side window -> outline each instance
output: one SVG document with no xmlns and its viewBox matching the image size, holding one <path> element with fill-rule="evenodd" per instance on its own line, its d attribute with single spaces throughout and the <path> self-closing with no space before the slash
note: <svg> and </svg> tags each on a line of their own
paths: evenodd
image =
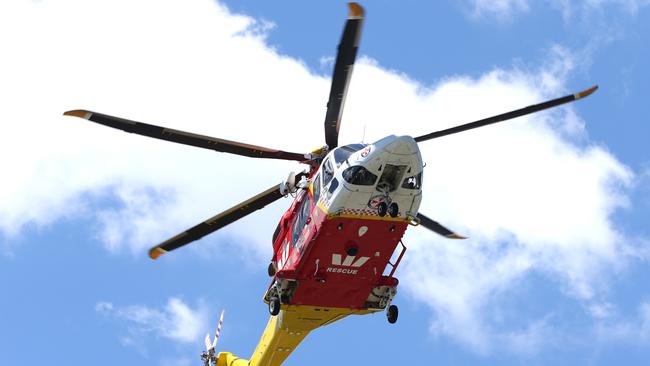
<svg viewBox="0 0 650 366">
<path fill-rule="evenodd" d="M 399 187 L 402 182 L 402 178 L 407 167 L 406 165 L 397 165 L 385 164 L 382 174 L 376 187 L 377 190 L 381 192 L 384 191 L 390 192 L 395 191 Z"/>
<path fill-rule="evenodd" d="M 422 173 L 417 173 L 419 174 L 409 177 L 407 177 L 403 182 L 401 187 L 403 188 L 410 189 L 419 189 L 421 188 L 422 180 Z"/>
<path fill-rule="evenodd" d="M 292 245 L 295 246 L 298 240 L 303 229 L 306 224 L 310 214 L 311 203 L 310 196 L 306 193 L 304 199 L 299 209 L 296 214 L 292 228 Z"/>
<path fill-rule="evenodd" d="M 330 159 L 328 157 L 323 164 L 322 174 L 323 180 L 322 185 L 323 183 L 323 187 L 327 186 L 333 177 L 334 173 L 333 167 Z"/>
<path fill-rule="evenodd" d="M 320 177 L 320 173 L 314 177 L 312 184 L 314 201 L 314 204 L 317 204 L 318 201 L 320 196 L 321 190 Z"/>
<path fill-rule="evenodd" d="M 331 184 L 328 190 L 329 194 L 333 194 L 335 192 L 339 185 L 339 183 L 337 179 L 334 179 L 331 183 Z"/>
</svg>

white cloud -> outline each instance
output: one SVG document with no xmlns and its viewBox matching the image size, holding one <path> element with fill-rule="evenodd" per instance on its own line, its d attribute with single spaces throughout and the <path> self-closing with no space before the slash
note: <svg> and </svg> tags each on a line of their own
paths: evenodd
<svg viewBox="0 0 650 366">
<path fill-rule="evenodd" d="M 598 341 L 607 343 L 616 342 L 628 343 L 640 345 L 646 345 L 650 344 L 650 302 L 642 302 L 638 306 L 634 315 L 628 318 L 621 317 L 620 315 L 613 316 L 609 319 L 604 319 L 595 324 L 594 330 L 595 337 Z"/>
<path fill-rule="evenodd" d="M 594 303 L 588 307 L 588 311 L 593 318 L 601 319 L 605 319 L 611 317 L 614 310 L 614 306 L 610 303 L 606 302 L 604 303 Z"/>
<path fill-rule="evenodd" d="M 0 195 L 0 229 L 10 241 L 30 224 L 47 225 L 65 218 L 86 218 L 102 227 L 98 238 L 111 251 L 131 250 L 142 256 L 146 248 L 284 179 L 299 164 L 234 157 L 131 135 L 60 115 L 67 109 L 84 108 L 184 130 L 293 151 L 308 151 L 323 144 L 322 124 L 330 77 L 314 74 L 300 61 L 277 53 L 264 42 L 269 27 L 250 18 L 231 14 L 226 8 L 208 0 L 179 3 L 171 0 L 93 2 L 77 0 L 38 3 L 7 1 L 0 4 L 0 33 L 21 36 L 0 38 L 0 47 L 6 51 L 0 71 L 0 100 L 4 101 L 0 121 L 10 121 L 8 132 L 0 136 L 0 156 L 7 157 Z M 482 352 L 489 352 L 501 340 L 520 352 L 534 352 L 553 325 L 548 318 L 536 319 L 517 331 L 491 321 L 490 314 L 501 295 L 534 272 L 554 280 L 569 297 L 588 304 L 605 288 L 612 273 L 623 266 L 630 249 L 612 221 L 612 213 L 627 206 L 627 188 L 634 179 L 633 173 L 602 146 L 590 143 L 580 115 L 571 107 L 421 144 L 426 170 L 423 211 L 473 239 L 453 243 L 419 230 L 409 230 L 406 240 L 410 248 L 401 271 L 402 285 L 412 297 L 428 305 L 436 316 L 431 330 Z M 565 80 L 575 66 L 570 52 L 556 47 L 550 60 L 538 70 L 494 69 L 477 78 L 451 77 L 433 85 L 422 85 L 399 72 L 384 70 L 378 61 L 362 58 L 355 68 L 341 131 L 341 142 L 372 141 L 389 134 L 422 134 L 568 93 Z M 108 303 L 99 303 L 97 310 L 130 323 L 134 330 L 188 342 L 197 338 L 202 313 L 172 298 L 163 310 L 137 306 L 117 308 Z M 288 200 L 222 230 L 193 249 L 203 250 L 223 238 L 267 260 L 270 250 L 270 236 Z M 581 103 L 583 109 L 598 101 L 598 93 Z M 502 3 L 521 11 L 528 2 Z M 332 34 L 332 50 L 340 36 Z"/>
<path fill-rule="evenodd" d="M 563 292 L 587 305 L 595 294 L 605 291 L 611 272 L 624 265 L 629 247 L 610 219 L 615 211 L 628 205 L 625 193 L 634 175 L 601 146 L 585 144 L 584 122 L 572 111 L 557 110 L 549 114 L 536 115 L 506 124 L 420 144 L 426 162 L 425 195 L 421 210 L 473 239 L 463 242 L 452 242 L 434 237 L 429 232 L 410 230 L 406 237 L 409 253 L 400 273 L 403 285 L 413 297 L 430 305 L 437 317 L 432 328 L 435 333 L 453 338 L 479 352 L 488 352 L 508 343 L 511 349 L 527 352 L 535 349 L 532 343 L 543 338 L 509 330 L 491 321 L 490 311 L 499 306 L 495 299 L 535 271 L 560 281 Z M 410 121 L 404 125 L 416 135 L 526 105 L 560 93 L 573 64 L 570 53 L 556 51 L 553 58 L 537 72 L 495 70 L 478 79 L 462 78 L 449 79 L 432 89 L 426 89 L 406 82 L 397 75 L 373 68 L 358 68 L 354 85 L 383 84 L 387 87 L 364 90 L 363 95 L 383 107 L 398 99 L 400 110 L 382 109 L 357 111 L 355 104 L 349 102 L 348 119 L 373 121 L 371 133 L 378 137 L 389 132 L 392 125 L 385 123 L 381 131 L 378 121 Z M 549 330 L 553 324 L 545 323 L 537 330 Z M 381 95 L 391 89 L 395 94 Z"/>
<path fill-rule="evenodd" d="M 522 331 L 509 331 L 499 334 L 495 341 L 501 344 L 500 348 L 523 355 L 533 355 L 543 350 L 545 346 L 551 345 L 555 346 L 561 343 L 562 334 L 559 334 L 550 323 L 550 315 L 541 319 L 533 321 Z"/>
<path fill-rule="evenodd" d="M 131 247 L 139 253 L 147 247 L 240 201 L 281 181 L 292 170 L 301 169 L 297 164 L 240 158 L 148 139 L 114 131 L 61 115 L 64 110 L 85 108 L 220 137 L 300 151 L 309 151 L 323 143 L 317 136 L 292 139 L 282 138 L 311 119 L 321 129 L 323 102 L 319 96 L 327 94 L 327 80 L 310 75 L 300 62 L 278 55 L 264 45 L 260 27 L 252 19 L 228 13 L 226 9 L 208 0 L 181 5 L 172 1 L 117 1 L 109 5 L 69 0 L 43 3 L 3 2 L 0 6 L 0 30 L 5 34 L 21 34 L 20 38 L 2 37 L 2 47 L 7 50 L 0 73 L 3 83 L 0 94 L 3 99 L 2 121 L 11 121 L 9 132 L 1 135 L 0 148 L 7 173 L 0 190 L 0 229 L 11 241 L 27 223 L 46 225 L 66 217 L 76 217 L 80 214 L 97 217 L 104 228 L 100 237 L 112 251 Z M 120 199 L 118 207 L 98 212 L 87 210 L 89 204 L 115 198 Z M 275 222 L 249 220 L 250 232 L 272 232 Z M 276 204 L 270 211 L 279 213 L 283 204 Z M 141 18 L 147 18 L 148 27 L 142 28 Z M 280 85 L 286 92 L 277 92 Z"/>
<path fill-rule="evenodd" d="M 535 116 L 523 121 L 422 145 L 422 150 L 429 167 L 425 181 L 426 197 L 421 210 L 472 238 L 464 242 L 452 242 L 430 237 L 426 232 L 411 232 L 407 237 L 411 249 L 402 273 L 406 287 L 414 297 L 429 304 L 438 316 L 434 330 L 443 334 L 451 335 L 479 350 L 486 351 L 493 346 L 487 309 L 491 308 L 490 300 L 503 290 L 512 287 L 533 271 L 548 273 L 559 279 L 564 291 L 571 296 L 586 302 L 601 290 L 611 269 L 624 265 L 626 247 L 624 238 L 611 221 L 612 212 L 628 205 L 624 189 L 631 182 L 632 174 L 601 147 L 577 145 L 550 128 L 553 124 L 575 123 L 576 116 L 557 114 Z M 458 104 L 462 95 L 471 95 L 478 101 L 515 100 L 520 98 L 543 99 L 535 93 L 535 82 L 520 75 L 510 79 L 511 75 L 495 72 L 480 79 L 451 82 L 435 93 L 439 103 L 458 110 L 459 120 L 473 120 L 472 114 L 491 115 L 495 108 L 506 110 L 514 106 L 477 105 L 484 111 L 462 110 Z M 526 105 L 525 99 L 514 104 Z"/>
<path fill-rule="evenodd" d="M 607 27 L 602 26 L 611 22 L 611 14 L 620 13 L 627 16 L 636 16 L 641 9 L 650 4 L 649 0 L 582 0 L 578 1 L 570 0 L 553 0 L 552 3 L 554 8 L 558 9 L 561 13 L 565 21 L 574 21 L 579 18 L 584 21 L 592 31 L 596 28 L 601 32 L 612 31 Z"/>
<path fill-rule="evenodd" d="M 640 325 L 640 329 L 639 331 L 640 335 L 640 339 L 645 342 L 650 341 L 650 302 L 645 302 L 640 305 L 639 309 Z"/>
<path fill-rule="evenodd" d="M 586 0 L 582 1 L 582 5 L 586 10 L 599 11 L 604 11 L 606 7 L 616 7 L 621 9 L 632 15 L 636 15 L 639 9 L 650 4 L 650 0 Z"/>
<path fill-rule="evenodd" d="M 472 15 L 479 17 L 493 17 L 501 21 L 509 20 L 515 15 L 519 13 L 527 13 L 530 9 L 530 0 L 470 0 L 469 2 L 472 9 Z"/>
<path fill-rule="evenodd" d="M 98 302 L 94 309 L 103 315 L 126 323 L 128 335 L 122 337 L 122 342 L 126 345 L 142 343 L 142 338 L 152 335 L 169 339 L 176 342 L 193 343 L 197 342 L 205 330 L 208 317 L 205 306 L 201 305 L 194 310 L 179 298 L 170 298 L 163 309 L 152 308 L 141 305 L 134 305 L 118 307 L 109 302 Z"/>
<path fill-rule="evenodd" d="M 536 6 L 544 6 L 550 3 L 553 8 L 559 10 L 565 20 L 569 20 L 573 18 L 577 15 L 581 17 L 591 19 L 595 15 L 615 11 L 620 11 L 628 15 L 635 16 L 644 7 L 650 4 L 650 0 L 552 0 L 551 2 L 543 1 L 519 0 L 467 0 L 467 4 L 470 8 L 469 12 L 473 17 L 494 20 L 501 22 L 511 21 L 517 16 L 530 13 L 532 8 Z"/>
</svg>

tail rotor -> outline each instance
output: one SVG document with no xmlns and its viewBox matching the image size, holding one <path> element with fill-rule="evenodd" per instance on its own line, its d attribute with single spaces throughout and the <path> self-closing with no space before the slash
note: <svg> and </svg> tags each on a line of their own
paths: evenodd
<svg viewBox="0 0 650 366">
<path fill-rule="evenodd" d="M 225 310 L 222 310 L 216 331 L 214 339 L 212 341 L 209 334 L 206 335 L 204 342 L 207 349 L 201 353 L 201 358 L 204 363 L 204 366 L 216 366 L 217 362 L 217 356 L 215 352 L 216 346 L 220 335 L 224 314 Z"/>
</svg>

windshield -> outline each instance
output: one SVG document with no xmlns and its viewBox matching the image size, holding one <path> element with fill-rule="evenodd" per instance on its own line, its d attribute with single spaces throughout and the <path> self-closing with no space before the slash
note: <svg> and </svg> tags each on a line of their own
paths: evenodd
<svg viewBox="0 0 650 366">
<path fill-rule="evenodd" d="M 379 181 L 376 187 L 378 191 L 386 191 L 391 192 L 397 189 L 402 182 L 402 177 L 407 167 L 406 165 L 396 165 L 386 164 L 383 169 L 383 172 Z"/>
<path fill-rule="evenodd" d="M 377 175 L 374 174 L 362 166 L 358 166 L 349 167 L 343 171 L 342 176 L 348 183 L 357 185 L 372 186 L 374 185 L 377 179 Z"/>
<path fill-rule="evenodd" d="M 333 151 L 334 160 L 338 168 L 350 155 L 366 146 L 367 145 L 361 144 L 353 144 L 349 145 L 341 146 Z"/>
</svg>

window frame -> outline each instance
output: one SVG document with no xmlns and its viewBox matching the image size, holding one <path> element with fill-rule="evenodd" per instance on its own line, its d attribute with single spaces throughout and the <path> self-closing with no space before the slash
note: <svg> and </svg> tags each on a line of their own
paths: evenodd
<svg viewBox="0 0 650 366">
<path fill-rule="evenodd" d="M 329 184 L 334 177 L 335 173 L 334 167 L 331 161 L 330 157 L 329 157 L 323 162 L 321 171 L 322 175 L 322 186 L 325 187 Z M 330 173 L 327 172 L 329 166 Z M 326 174 L 330 175 L 326 177 Z"/>
<path fill-rule="evenodd" d="M 342 173 L 342 176 L 345 182 L 349 184 L 355 185 L 372 187 L 376 184 L 379 177 L 373 173 L 365 167 L 361 165 L 352 165 L 344 170 Z M 371 177 L 373 182 L 360 182 L 357 178 L 362 174 L 366 175 L 366 173 L 370 175 L 365 177 Z"/>
<path fill-rule="evenodd" d="M 321 194 L 322 187 L 320 177 L 321 173 L 319 171 L 314 177 L 312 181 L 312 190 L 314 204 L 315 206 L 318 202 Z"/>
<path fill-rule="evenodd" d="M 302 201 L 298 204 L 300 205 L 296 208 L 291 226 L 291 243 L 292 247 L 296 247 L 299 240 L 300 236 L 303 231 L 305 226 L 307 225 L 308 219 L 311 215 L 312 209 L 311 200 L 312 202 L 311 195 L 307 192 L 304 193 Z"/>
</svg>

